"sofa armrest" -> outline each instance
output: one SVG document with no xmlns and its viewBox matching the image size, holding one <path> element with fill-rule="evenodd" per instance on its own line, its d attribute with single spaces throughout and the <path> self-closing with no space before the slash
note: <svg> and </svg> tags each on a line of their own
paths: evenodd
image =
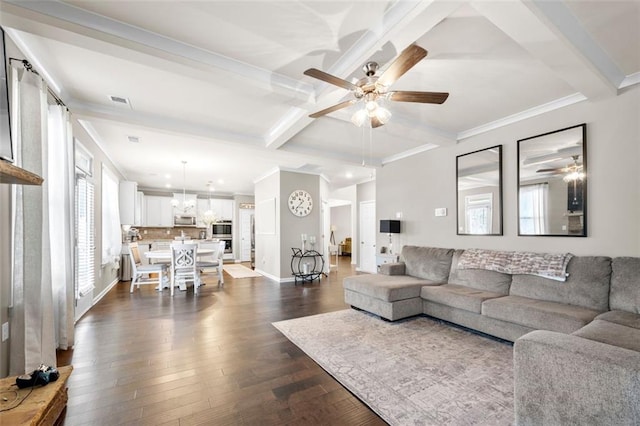
<svg viewBox="0 0 640 426">
<path fill-rule="evenodd" d="M 389 275 L 405 275 L 405 262 L 399 262 L 397 263 L 388 263 L 380 265 L 378 271 L 380 274 Z"/>
<path fill-rule="evenodd" d="M 527 334 L 516 340 L 514 350 L 515 416 L 516 425 L 564 424 L 599 425 L 623 425 L 640 424 L 640 406 L 638 398 L 640 394 L 640 352 L 634 351 L 571 335 L 539 330 Z"/>
</svg>

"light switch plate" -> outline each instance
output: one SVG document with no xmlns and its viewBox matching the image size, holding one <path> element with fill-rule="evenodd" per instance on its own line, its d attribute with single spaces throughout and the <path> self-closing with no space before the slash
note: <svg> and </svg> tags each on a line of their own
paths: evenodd
<svg viewBox="0 0 640 426">
<path fill-rule="evenodd" d="M 6 322 L 2 324 L 2 342 L 8 340 L 9 336 L 9 324 L 10 323 Z"/>
<path fill-rule="evenodd" d="M 436 208 L 435 211 L 435 215 L 436 217 L 447 216 L 447 208 Z"/>
</svg>

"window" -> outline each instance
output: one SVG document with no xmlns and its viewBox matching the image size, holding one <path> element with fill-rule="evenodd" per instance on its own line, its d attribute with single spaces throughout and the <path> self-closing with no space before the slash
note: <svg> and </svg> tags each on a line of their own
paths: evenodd
<svg viewBox="0 0 640 426">
<path fill-rule="evenodd" d="M 483 194 L 470 195 L 465 197 L 465 208 L 466 228 L 469 234 L 492 234 L 492 219 L 493 197 L 493 193 L 485 193 Z"/>
<path fill-rule="evenodd" d="M 520 223 L 520 235 L 536 235 L 548 233 L 548 216 L 546 211 L 548 202 L 548 183 L 542 183 L 538 184 L 526 185 L 520 187 L 519 211 Z"/>
<path fill-rule="evenodd" d="M 94 185 L 86 179 L 85 175 L 79 174 L 76 178 L 75 211 L 76 209 L 76 236 L 77 240 L 76 255 L 76 272 L 75 295 L 77 299 L 90 293 L 94 287 L 95 282 L 94 263 L 95 236 L 94 223 Z"/>
</svg>

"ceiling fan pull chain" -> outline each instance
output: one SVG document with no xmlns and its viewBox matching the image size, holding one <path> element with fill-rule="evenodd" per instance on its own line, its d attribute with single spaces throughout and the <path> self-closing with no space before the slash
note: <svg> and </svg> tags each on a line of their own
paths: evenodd
<svg viewBox="0 0 640 426">
<path fill-rule="evenodd" d="M 365 144 L 364 137 L 365 137 L 364 133 L 365 129 L 363 125 L 361 128 L 361 145 L 362 163 L 363 168 L 366 164 L 365 159 Z"/>
</svg>

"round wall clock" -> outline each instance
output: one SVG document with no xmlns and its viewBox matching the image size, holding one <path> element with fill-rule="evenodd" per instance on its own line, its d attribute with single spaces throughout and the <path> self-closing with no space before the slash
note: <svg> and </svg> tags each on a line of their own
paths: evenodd
<svg viewBox="0 0 640 426">
<path fill-rule="evenodd" d="M 288 206 L 291 212 L 298 217 L 302 217 L 306 216 L 311 213 L 313 207 L 313 203 L 311 195 L 307 191 L 303 190 L 295 190 L 290 194 L 288 202 Z"/>
</svg>

